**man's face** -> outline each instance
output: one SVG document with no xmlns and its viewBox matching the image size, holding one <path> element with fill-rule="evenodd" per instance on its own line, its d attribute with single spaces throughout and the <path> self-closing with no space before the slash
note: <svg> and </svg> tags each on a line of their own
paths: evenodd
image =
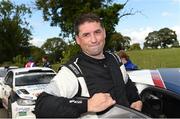
<svg viewBox="0 0 180 119">
<path fill-rule="evenodd" d="M 106 36 L 105 29 L 101 27 L 100 23 L 98 22 L 85 22 L 85 23 L 80 25 L 79 28 L 79 33 L 76 37 L 76 41 L 78 45 L 80 45 L 81 48 L 84 53 L 94 58 L 96 58 L 101 59 L 103 55 L 103 50 L 105 43 L 105 38 Z"/>
</svg>

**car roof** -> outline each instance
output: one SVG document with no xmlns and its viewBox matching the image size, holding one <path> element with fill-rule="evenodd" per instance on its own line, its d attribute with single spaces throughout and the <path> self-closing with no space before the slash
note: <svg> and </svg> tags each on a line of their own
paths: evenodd
<svg viewBox="0 0 180 119">
<path fill-rule="evenodd" d="M 17 66 L 4 66 L 0 67 L 0 69 L 14 69 L 19 67 Z"/>
<path fill-rule="evenodd" d="M 11 71 L 15 73 L 22 73 L 25 72 L 23 73 L 28 72 L 34 71 L 33 72 L 48 71 L 52 71 L 52 73 L 56 73 L 53 69 L 45 67 L 30 67 L 26 68 L 22 68 L 12 69 Z"/>
</svg>

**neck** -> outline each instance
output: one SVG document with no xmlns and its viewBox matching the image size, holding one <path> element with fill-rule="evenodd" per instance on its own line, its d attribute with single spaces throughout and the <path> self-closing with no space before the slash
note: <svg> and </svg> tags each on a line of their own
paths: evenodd
<svg viewBox="0 0 180 119">
<path fill-rule="evenodd" d="M 105 57 L 103 53 L 103 52 L 98 55 L 89 55 L 88 53 L 84 52 L 85 55 L 86 53 L 86 55 L 95 59 L 104 59 Z"/>
</svg>

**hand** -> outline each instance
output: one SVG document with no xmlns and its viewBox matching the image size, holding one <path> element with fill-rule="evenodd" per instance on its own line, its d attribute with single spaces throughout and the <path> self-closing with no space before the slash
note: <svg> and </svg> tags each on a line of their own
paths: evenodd
<svg viewBox="0 0 180 119">
<path fill-rule="evenodd" d="M 116 102 L 117 101 L 113 100 L 109 93 L 98 93 L 94 94 L 89 100 L 88 98 L 88 112 L 98 112 L 103 111 L 109 107 L 115 104 Z"/>
<path fill-rule="evenodd" d="M 138 100 L 138 101 L 132 103 L 130 107 L 139 111 L 141 111 L 143 105 L 142 101 Z"/>
<path fill-rule="evenodd" d="M 34 93 L 33 95 L 37 97 L 43 92 L 38 92 L 40 93 Z"/>
</svg>

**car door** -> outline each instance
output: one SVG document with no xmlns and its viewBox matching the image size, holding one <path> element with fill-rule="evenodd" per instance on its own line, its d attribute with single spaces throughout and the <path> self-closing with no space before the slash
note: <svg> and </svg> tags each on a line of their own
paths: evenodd
<svg viewBox="0 0 180 119">
<path fill-rule="evenodd" d="M 3 95 L 2 102 L 5 108 L 7 108 L 8 103 L 8 99 L 12 90 L 13 84 L 13 72 L 11 71 L 9 72 L 8 73 L 5 78 L 4 80 L 4 84 L 2 90 Z"/>
<path fill-rule="evenodd" d="M 4 85 L 3 80 L 0 80 L 0 99 L 2 99 L 3 95 L 3 89 Z"/>
</svg>

